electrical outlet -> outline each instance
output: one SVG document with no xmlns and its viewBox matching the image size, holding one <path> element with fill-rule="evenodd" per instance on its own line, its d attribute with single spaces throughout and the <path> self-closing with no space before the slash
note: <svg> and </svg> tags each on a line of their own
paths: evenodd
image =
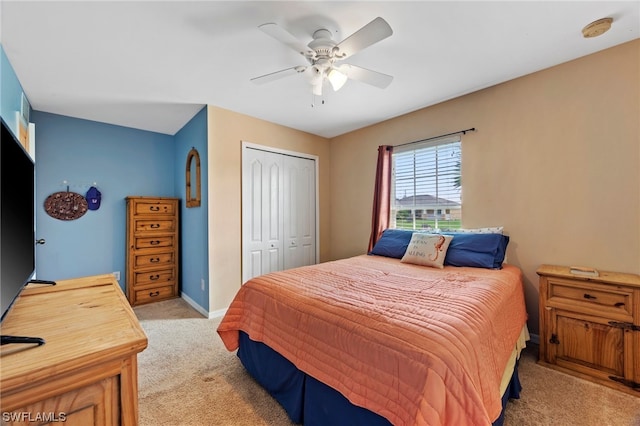
<svg viewBox="0 0 640 426">
<path fill-rule="evenodd" d="M 116 271 L 112 273 L 117 281 L 120 281 L 120 271 Z"/>
<path fill-rule="evenodd" d="M 205 281 L 202 277 L 201 279 L 201 290 L 204 291 L 205 289 Z"/>
</svg>

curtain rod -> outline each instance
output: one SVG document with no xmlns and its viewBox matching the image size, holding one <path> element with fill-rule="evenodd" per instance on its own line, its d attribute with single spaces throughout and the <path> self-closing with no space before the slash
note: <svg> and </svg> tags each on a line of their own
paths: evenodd
<svg viewBox="0 0 640 426">
<path fill-rule="evenodd" d="M 394 145 L 394 147 L 404 146 L 416 143 L 424 142 L 427 141 L 453 135 L 460 134 L 466 134 L 467 132 L 476 131 L 476 129 L 474 128 L 470 128 L 468 129 L 462 130 L 450 133 L 432 137 L 424 139 L 411 142 L 409 142 L 397 145 Z"/>
</svg>

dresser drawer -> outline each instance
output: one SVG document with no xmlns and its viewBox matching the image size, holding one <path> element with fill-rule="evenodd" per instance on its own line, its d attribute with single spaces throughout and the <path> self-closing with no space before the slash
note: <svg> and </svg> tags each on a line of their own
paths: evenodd
<svg viewBox="0 0 640 426">
<path fill-rule="evenodd" d="M 150 284 L 163 284 L 175 281 L 174 268 L 168 268 L 170 269 L 152 270 L 154 271 L 136 272 L 134 275 L 134 281 L 133 286 L 145 285 Z"/>
<path fill-rule="evenodd" d="M 134 266 L 137 268 L 149 267 L 154 266 L 159 266 L 174 265 L 175 261 L 175 253 L 172 251 L 170 252 L 134 255 Z"/>
<path fill-rule="evenodd" d="M 136 304 L 154 302 L 158 300 L 171 298 L 176 297 L 175 286 L 171 285 L 166 285 L 168 286 L 163 286 L 150 288 L 142 290 L 135 290 L 135 298 Z"/>
<path fill-rule="evenodd" d="M 583 308 L 586 312 L 596 311 L 606 315 L 616 314 L 618 316 L 627 316 L 631 318 L 633 314 L 633 292 L 625 288 L 621 289 L 614 286 L 609 286 L 581 281 L 569 280 L 565 280 L 557 278 L 552 278 L 548 279 L 549 291 L 548 305 L 565 307 L 570 304 L 578 309 Z"/>
<path fill-rule="evenodd" d="M 170 200 L 164 201 L 146 201 L 136 201 L 133 213 L 135 215 L 174 215 L 176 203 Z"/>
<path fill-rule="evenodd" d="M 163 247 L 174 247 L 174 239 L 173 235 L 167 235 L 165 236 L 143 237 L 139 237 L 135 239 L 135 248 L 138 249 L 156 248 Z"/>
<path fill-rule="evenodd" d="M 134 232 L 148 232 L 152 231 L 159 232 L 175 232 L 176 228 L 176 221 L 173 219 L 139 219 L 134 221 Z"/>
</svg>

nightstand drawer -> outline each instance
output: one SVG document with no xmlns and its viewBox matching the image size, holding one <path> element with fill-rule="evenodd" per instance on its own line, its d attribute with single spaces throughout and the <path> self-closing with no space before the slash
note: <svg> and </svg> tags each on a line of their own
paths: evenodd
<svg viewBox="0 0 640 426">
<path fill-rule="evenodd" d="M 136 215 L 174 215 L 175 211 L 175 207 L 176 203 L 169 201 L 136 201 L 134 210 L 133 214 Z"/>
<path fill-rule="evenodd" d="M 633 314 L 633 292 L 629 289 L 619 289 L 614 286 L 605 286 L 583 281 L 573 281 L 554 278 L 549 278 L 549 294 L 548 305 L 553 306 L 561 306 L 565 307 L 569 304 L 577 308 L 582 307 L 587 310 L 596 310 L 604 315 L 614 314 L 627 316 L 631 318 Z"/>
<path fill-rule="evenodd" d="M 176 229 L 176 221 L 172 219 L 160 219 L 156 220 L 152 219 L 146 219 L 142 220 L 136 220 L 134 227 L 134 232 L 147 232 L 151 231 L 160 232 L 174 232 Z"/>
</svg>

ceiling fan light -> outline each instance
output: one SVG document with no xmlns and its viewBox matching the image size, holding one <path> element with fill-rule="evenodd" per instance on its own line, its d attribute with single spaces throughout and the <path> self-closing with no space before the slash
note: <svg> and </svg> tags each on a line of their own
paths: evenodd
<svg viewBox="0 0 640 426">
<path fill-rule="evenodd" d="M 346 82 L 348 78 L 346 75 L 334 68 L 333 68 L 328 72 L 327 78 L 333 87 L 334 91 L 339 91 Z"/>
</svg>

